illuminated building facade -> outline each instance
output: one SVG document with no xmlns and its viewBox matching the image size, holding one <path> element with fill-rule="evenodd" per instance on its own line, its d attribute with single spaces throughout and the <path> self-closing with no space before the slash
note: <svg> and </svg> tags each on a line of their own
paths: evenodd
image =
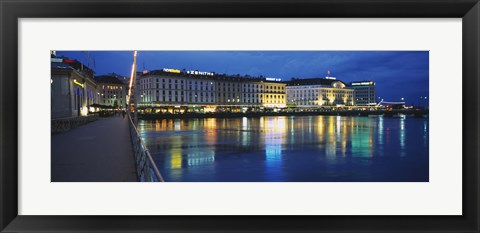
<svg viewBox="0 0 480 233">
<path fill-rule="evenodd" d="M 127 84 L 117 77 L 113 75 L 104 75 L 100 76 L 96 76 L 95 79 L 97 83 L 97 88 L 101 96 L 100 104 L 102 105 L 111 106 L 117 109 L 125 109 L 126 103 L 127 88 Z"/>
<path fill-rule="evenodd" d="M 286 84 L 284 83 L 272 82 L 265 82 L 262 91 L 263 95 L 263 99 L 262 100 L 263 106 L 270 108 L 282 108 L 286 107 Z"/>
<path fill-rule="evenodd" d="M 354 95 L 355 102 L 357 106 L 369 106 L 376 105 L 376 86 L 374 82 L 372 81 L 359 81 L 357 82 L 351 82 L 349 88 L 353 89 L 355 90 Z"/>
<path fill-rule="evenodd" d="M 354 98 L 354 90 L 341 81 L 331 77 L 325 78 L 294 79 L 287 83 L 286 91 L 287 95 L 287 105 L 294 107 L 334 107 L 353 106 L 355 105 Z"/>
<path fill-rule="evenodd" d="M 242 85 L 240 77 L 220 77 L 215 80 L 216 86 L 216 90 L 215 88 L 217 99 L 216 104 L 224 106 L 239 106 L 243 104 L 242 97 Z"/>
<path fill-rule="evenodd" d="M 286 106 L 285 88 L 286 84 L 281 83 L 279 79 L 271 80 L 267 78 L 242 77 L 238 75 L 232 76 L 207 72 L 181 70 L 173 69 L 163 69 L 142 73 L 138 78 L 138 82 L 140 93 L 140 99 L 139 104 L 141 107 L 164 108 L 168 109 L 172 107 L 177 109 L 181 112 L 186 111 L 195 111 L 195 109 L 200 109 L 205 112 L 222 111 L 244 111 L 245 109 L 266 108 L 282 108 Z"/>
<path fill-rule="evenodd" d="M 75 60 L 52 56 L 51 61 L 51 118 L 53 119 L 74 117 L 81 116 L 86 116 L 92 104 L 98 104 L 100 101 L 100 96 L 97 91 L 97 86 L 93 78 L 93 70 Z"/>
<path fill-rule="evenodd" d="M 245 105 L 254 107 L 258 107 L 262 106 L 264 94 L 264 90 L 265 86 L 263 82 L 259 81 L 255 82 L 254 80 L 253 82 L 249 82 L 245 83 L 242 84 L 242 97 L 241 95 L 242 104 Z"/>
<path fill-rule="evenodd" d="M 164 106 L 190 104 L 211 104 L 216 102 L 215 89 L 215 83 L 207 79 L 203 76 L 197 76 L 189 77 L 189 74 L 184 75 L 180 70 L 172 69 L 166 69 L 164 70 L 158 70 L 142 73 L 138 78 L 138 82 L 140 93 L 140 99 L 139 104 L 145 106 Z"/>
</svg>

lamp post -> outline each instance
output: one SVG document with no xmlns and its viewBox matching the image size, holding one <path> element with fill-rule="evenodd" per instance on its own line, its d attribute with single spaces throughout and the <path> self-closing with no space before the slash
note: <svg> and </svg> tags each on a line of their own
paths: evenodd
<svg viewBox="0 0 480 233">
<path fill-rule="evenodd" d="M 131 100 L 131 95 L 132 97 L 131 91 L 132 87 L 134 90 L 134 94 L 133 92 L 134 100 L 134 120 L 134 124 L 137 125 L 138 117 L 137 109 L 138 101 L 138 87 L 136 77 L 136 63 L 137 51 L 134 51 L 134 57 L 133 61 L 132 68 L 129 92 L 129 100 Z"/>
<path fill-rule="evenodd" d="M 117 106 L 117 111 L 118 109 L 118 104 L 117 99 L 115 94 L 113 95 L 114 97 L 114 106 Z"/>
</svg>

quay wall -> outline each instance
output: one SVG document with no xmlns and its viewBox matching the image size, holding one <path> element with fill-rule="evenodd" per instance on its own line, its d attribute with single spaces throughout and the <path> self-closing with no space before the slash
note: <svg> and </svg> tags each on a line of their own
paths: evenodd
<svg viewBox="0 0 480 233">
<path fill-rule="evenodd" d="M 154 113 L 150 113 L 138 114 L 139 119 L 176 119 L 199 118 L 227 118 L 250 117 L 273 116 L 312 116 L 316 115 L 335 116 L 362 116 L 381 115 L 385 117 L 392 117 L 399 114 L 403 114 L 409 116 L 419 117 L 423 117 L 428 115 L 428 110 L 407 110 L 392 110 L 388 111 L 384 110 L 360 111 L 361 110 L 337 111 L 322 111 L 300 112 L 265 112 L 243 113 L 188 113 L 176 114 Z"/>
</svg>

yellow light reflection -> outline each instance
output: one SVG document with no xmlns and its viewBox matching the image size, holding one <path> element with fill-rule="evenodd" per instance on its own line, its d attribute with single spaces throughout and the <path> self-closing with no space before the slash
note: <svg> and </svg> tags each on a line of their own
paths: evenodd
<svg viewBox="0 0 480 233">
<path fill-rule="evenodd" d="M 172 169 L 178 169 L 182 167 L 182 151 L 181 147 L 183 143 L 182 137 L 178 136 L 174 137 L 172 137 L 170 141 L 171 148 L 170 153 L 170 165 Z"/>
<path fill-rule="evenodd" d="M 171 168 L 173 169 L 177 169 L 182 167 L 182 154 L 181 149 L 177 148 L 173 149 L 172 148 L 170 152 L 171 156 Z"/>
<path fill-rule="evenodd" d="M 325 147 L 326 157 L 329 159 L 334 159 L 336 155 L 336 148 L 337 140 L 335 140 L 336 135 L 335 133 L 336 119 L 332 116 L 331 115 L 328 119 L 327 123 L 328 125 L 328 137 L 327 142 Z"/>
</svg>

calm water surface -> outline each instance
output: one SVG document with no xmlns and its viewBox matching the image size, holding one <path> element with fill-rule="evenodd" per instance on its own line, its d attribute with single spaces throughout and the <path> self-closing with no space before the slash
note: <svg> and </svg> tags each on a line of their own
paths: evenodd
<svg viewBox="0 0 480 233">
<path fill-rule="evenodd" d="M 337 182 L 360 181 L 371 182 L 386 181 L 425 182 L 429 179 L 428 154 L 429 137 L 428 132 L 428 119 L 405 118 L 322 116 L 275 116 L 275 117 L 235 118 L 179 119 L 143 120 L 139 122 L 139 130 L 166 181 L 207 182 Z"/>
</svg>

